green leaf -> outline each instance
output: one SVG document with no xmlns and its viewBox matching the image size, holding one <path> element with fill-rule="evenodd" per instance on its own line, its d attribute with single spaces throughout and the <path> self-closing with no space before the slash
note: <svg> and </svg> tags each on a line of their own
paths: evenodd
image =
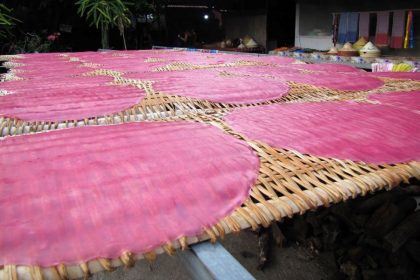
<svg viewBox="0 0 420 280">
<path fill-rule="evenodd" d="M 111 26 L 117 26 L 120 30 L 127 26 L 131 24 L 130 15 L 130 11 L 127 6 L 131 6 L 135 4 L 133 3 L 122 0 L 79 0 L 74 3 L 78 6 L 78 14 L 86 19 L 90 26 L 94 26 L 98 29 L 107 29 Z"/>
</svg>

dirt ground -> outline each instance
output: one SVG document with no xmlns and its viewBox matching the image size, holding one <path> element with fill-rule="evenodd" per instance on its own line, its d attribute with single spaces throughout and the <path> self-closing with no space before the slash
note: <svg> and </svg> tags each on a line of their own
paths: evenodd
<svg viewBox="0 0 420 280">
<path fill-rule="evenodd" d="M 256 279 L 261 280 L 277 279 L 286 280 L 314 280 L 329 279 L 335 271 L 330 257 L 324 256 L 313 258 L 307 250 L 301 247 L 294 245 L 284 248 L 280 248 L 273 246 L 269 261 L 263 271 L 257 270 L 257 263 L 258 247 L 256 234 L 246 230 L 238 235 L 228 235 L 221 243 Z M 135 267 L 129 269 L 121 268 L 111 273 L 100 273 L 93 276 L 92 279 L 97 280 L 120 280 L 125 279 L 129 280 L 140 279 L 156 280 L 167 279 L 187 280 L 191 279 L 179 258 L 175 256 L 171 257 L 166 255 L 160 255 L 151 268 L 146 262 L 141 261 L 136 263 Z M 230 279 L 227 274 L 226 279 Z"/>
</svg>

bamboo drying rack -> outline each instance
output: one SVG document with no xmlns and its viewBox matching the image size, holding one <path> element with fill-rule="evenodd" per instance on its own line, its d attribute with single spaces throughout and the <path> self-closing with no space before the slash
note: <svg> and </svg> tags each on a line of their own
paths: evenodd
<svg viewBox="0 0 420 280">
<path fill-rule="evenodd" d="M 291 150 L 274 148 L 262 142 L 252 140 L 237 132 L 223 121 L 224 114 L 241 107 L 260 106 L 277 103 L 304 102 L 319 102 L 335 100 L 355 100 L 361 102 L 371 102 L 366 98 L 372 91 L 347 92 L 289 82 L 290 91 L 287 96 L 266 102 L 251 104 L 227 104 L 171 95 L 154 91 L 153 82 L 125 78 L 122 72 L 97 69 L 86 75 L 105 75 L 113 77 L 115 86 L 133 86 L 143 89 L 147 95 L 141 102 L 122 112 L 106 116 L 62 122 L 27 122 L 14 118 L 0 118 L 0 136 L 6 136 L 40 132 L 87 125 L 103 125 L 137 121 L 153 121 L 164 122 L 183 121 L 207 123 L 220 128 L 226 133 L 246 142 L 257 154 L 260 160 L 259 176 L 257 182 L 252 188 L 249 196 L 239 208 L 210 228 L 204 229 L 202 235 L 184 237 L 165 244 L 151 252 L 144 253 L 126 252 L 116 259 L 99 259 L 77 264 L 61 264 L 51 267 L 8 265 L 0 268 L 0 279 L 14 280 L 19 279 L 71 279 L 85 277 L 102 270 L 111 271 L 122 265 L 128 267 L 132 266 L 136 260 L 146 259 L 152 263 L 158 254 L 165 252 L 172 256 L 178 248 L 187 249 L 189 244 L 209 239 L 213 241 L 229 233 L 248 228 L 256 229 L 260 226 L 269 226 L 271 222 L 325 206 L 376 191 L 392 189 L 402 183 L 408 183 L 410 178 L 420 179 L 420 162 L 414 161 L 404 163 L 379 165 L 305 155 Z M 374 93 L 420 90 L 420 82 L 412 80 L 400 80 L 381 78 L 385 83 L 380 89 L 376 89 Z M 6 57 L 12 61 L 19 60 L 18 56 Z M 79 61 L 73 58 L 68 61 Z"/>
</svg>

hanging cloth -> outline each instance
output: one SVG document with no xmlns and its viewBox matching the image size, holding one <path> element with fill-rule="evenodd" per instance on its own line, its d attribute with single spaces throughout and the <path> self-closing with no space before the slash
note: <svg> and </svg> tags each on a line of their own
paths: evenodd
<svg viewBox="0 0 420 280">
<path fill-rule="evenodd" d="M 403 48 L 405 21 L 405 11 L 394 11 L 393 14 L 393 23 L 391 39 L 391 47 L 394 48 Z"/>
<path fill-rule="evenodd" d="M 358 29 L 359 13 L 349 13 L 348 16 L 348 22 L 347 29 L 346 40 L 347 42 L 351 42 L 353 43 L 357 41 L 358 37 Z"/>
<path fill-rule="evenodd" d="M 390 12 L 388 11 L 377 12 L 377 22 L 376 35 L 375 42 L 377 46 L 386 46 L 388 45 L 389 35 L 388 36 L 389 30 L 389 22 Z"/>
<path fill-rule="evenodd" d="M 405 11 L 394 11 L 394 15 L 392 23 L 391 47 L 391 48 L 400 49 L 403 47 L 404 40 L 404 36 L 405 16 Z"/>
<path fill-rule="evenodd" d="M 338 37 L 338 43 L 343 44 L 347 42 L 354 42 L 357 40 L 358 30 L 358 13 L 341 13 L 340 16 L 339 26 Z"/>
<path fill-rule="evenodd" d="M 341 13 L 339 16 L 338 42 L 338 43 L 342 44 L 346 43 L 347 28 L 348 20 L 349 13 Z"/>
<path fill-rule="evenodd" d="M 414 48 L 414 38 L 413 19 L 413 12 L 409 10 L 408 14 L 406 27 L 404 41 L 404 48 Z"/>
<path fill-rule="evenodd" d="M 359 38 L 362 37 L 364 37 L 368 42 L 369 40 L 369 33 L 370 17 L 370 13 L 368 12 L 361 12 L 359 15 Z"/>
<path fill-rule="evenodd" d="M 413 13 L 414 12 L 410 11 L 411 21 L 411 27 L 410 31 L 409 44 L 410 48 L 414 48 L 414 18 Z"/>
<path fill-rule="evenodd" d="M 333 43 L 334 47 L 336 46 L 338 39 L 338 33 L 339 21 L 340 15 L 338 14 L 334 14 L 333 17 L 333 27 L 332 25 L 333 33 Z"/>
</svg>

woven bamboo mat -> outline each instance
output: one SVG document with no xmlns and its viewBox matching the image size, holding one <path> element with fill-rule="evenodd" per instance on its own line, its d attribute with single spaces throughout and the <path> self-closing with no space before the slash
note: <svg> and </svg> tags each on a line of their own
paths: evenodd
<svg viewBox="0 0 420 280">
<path fill-rule="evenodd" d="M 373 93 L 380 97 L 385 93 L 408 94 L 420 90 L 420 83 L 415 79 L 380 77 L 383 82 L 382 86 L 373 90 L 353 91 L 342 91 L 308 84 L 288 81 L 289 91 L 287 95 L 280 98 L 263 102 L 244 104 L 223 103 L 159 92 L 154 89 L 152 81 L 127 78 L 124 72 L 99 68 L 100 61 L 89 62 L 82 58 L 68 57 L 69 61 L 86 64 L 93 71 L 87 71 L 87 76 L 112 76 L 115 86 L 127 85 L 140 88 L 146 92 L 146 96 L 142 101 L 119 113 L 115 114 L 75 120 L 43 122 L 39 121 L 24 121 L 11 117 L 1 117 L 0 122 L 0 136 L 8 136 L 90 125 L 103 125 L 139 121 L 168 123 L 178 121 L 196 122 L 209 124 L 249 145 L 258 156 L 260 161 L 259 173 L 256 184 L 252 188 L 249 197 L 229 215 L 210 227 L 203 229 L 202 233 L 195 236 L 186 236 L 166 243 L 148 252 L 125 252 L 117 259 L 99 259 L 65 264 L 58 261 L 56 266 L 46 267 L 5 264 L 0 271 L 0 279 L 61 279 L 86 277 L 93 273 L 103 270 L 111 271 L 121 265 L 131 267 L 136 260 L 145 259 L 152 262 L 159 253 L 173 254 L 177 248 L 187 249 L 188 245 L 202 240 L 222 238 L 226 234 L 248 228 L 256 229 L 260 226 L 267 226 L 272 222 L 324 206 L 328 207 L 331 203 L 336 203 L 365 194 L 395 187 L 402 183 L 407 183 L 410 178 L 420 179 L 420 162 L 414 161 L 392 164 L 371 164 L 354 161 L 312 156 L 296 151 L 273 147 L 263 142 L 248 138 L 230 127 L 223 119 L 226 114 L 241 108 L 267 105 L 271 104 L 337 101 L 377 102 L 376 97 L 370 98 Z M 238 75 L 231 67 L 223 67 L 224 75 Z M 19 57 L 6 57 L 12 61 L 9 66 L 18 66 Z M 401 106 L 392 100 L 388 100 L 392 106 Z M 157 63 L 161 63 L 163 58 L 155 57 Z M 196 71 L 182 69 L 174 71 Z M 126 55 L 120 52 L 117 57 Z M 15 77 L 20 77 L 17 71 Z"/>
</svg>

